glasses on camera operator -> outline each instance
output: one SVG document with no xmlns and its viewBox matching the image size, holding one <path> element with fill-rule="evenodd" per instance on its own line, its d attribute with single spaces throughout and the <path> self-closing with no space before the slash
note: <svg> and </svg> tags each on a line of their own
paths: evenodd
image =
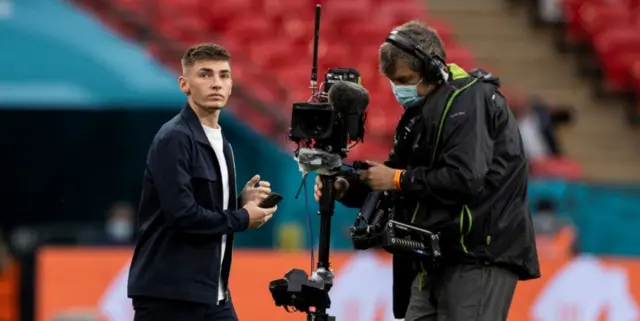
<svg viewBox="0 0 640 321">
<path fill-rule="evenodd" d="M 391 81 L 391 89 L 405 110 L 397 127 L 393 149 L 385 164 L 369 162 L 370 168 L 360 172 L 359 178 L 340 178 L 334 183 L 338 200 L 348 207 L 360 207 L 369 191 L 391 190 L 395 198 L 394 218 L 440 234 L 440 247 L 442 255 L 437 264 L 423 258 L 394 256 L 394 313 L 396 318 L 404 317 L 405 321 L 428 320 L 470 320 L 505 321 L 517 281 L 538 278 L 540 274 L 531 219 L 527 209 L 527 164 L 517 123 L 498 89 L 499 79 L 482 70 L 466 71 L 454 64 L 444 64 L 445 50 L 435 31 L 413 20 L 395 28 L 380 49 L 380 70 Z M 317 179 L 314 196 L 319 200 L 321 185 Z"/>
</svg>

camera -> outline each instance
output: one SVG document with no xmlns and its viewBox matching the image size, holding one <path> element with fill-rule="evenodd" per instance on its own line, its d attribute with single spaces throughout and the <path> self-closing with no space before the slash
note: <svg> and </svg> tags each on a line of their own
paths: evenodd
<svg viewBox="0 0 640 321">
<path fill-rule="evenodd" d="M 317 171 L 321 174 L 330 174 L 340 167 L 350 148 L 349 144 L 363 141 L 365 132 L 366 108 L 369 102 L 368 92 L 360 84 L 360 75 L 357 70 L 350 68 L 336 68 L 328 70 L 325 76 L 324 91 L 313 95 L 311 101 L 294 103 L 292 112 L 290 134 L 290 140 L 298 144 L 298 148 L 293 152 L 304 172 Z"/>
<path fill-rule="evenodd" d="M 351 143 L 363 141 L 367 106 L 369 102 L 368 92 L 360 85 L 360 75 L 357 70 L 350 68 L 335 68 L 328 71 L 325 76 L 324 91 L 314 95 L 312 101 L 294 103 L 291 120 L 290 139 L 298 145 L 293 154 L 303 172 L 317 172 L 328 189 L 323 192 L 323 197 L 320 201 L 321 228 L 318 267 L 310 277 L 304 270 L 294 269 L 285 274 L 283 279 L 275 280 L 270 283 L 270 291 L 276 305 L 307 313 L 312 320 L 334 320 L 324 312 L 330 305 L 329 291 L 332 285 L 333 274 L 329 268 L 329 254 L 330 222 L 334 207 L 334 200 L 332 196 L 332 187 L 337 175 L 352 173 L 342 169 L 342 159 L 346 158 Z M 355 162 L 352 168 L 356 169 L 365 167 L 363 162 Z"/>
</svg>

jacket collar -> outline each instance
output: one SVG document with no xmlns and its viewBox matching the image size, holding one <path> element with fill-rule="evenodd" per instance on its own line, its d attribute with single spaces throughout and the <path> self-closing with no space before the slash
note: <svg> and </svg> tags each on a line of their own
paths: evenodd
<svg viewBox="0 0 640 321">
<path fill-rule="evenodd" d="M 209 145 L 209 142 L 207 138 L 202 125 L 199 119 L 193 110 L 189 103 L 186 103 L 180 114 L 182 118 L 183 118 L 193 134 L 196 141 L 200 143 Z"/>
</svg>

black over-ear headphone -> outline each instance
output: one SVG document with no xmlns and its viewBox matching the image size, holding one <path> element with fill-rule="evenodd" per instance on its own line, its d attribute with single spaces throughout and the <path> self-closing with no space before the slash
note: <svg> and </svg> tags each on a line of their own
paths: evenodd
<svg viewBox="0 0 640 321">
<path fill-rule="evenodd" d="M 433 83 L 446 80 L 447 67 L 443 59 L 435 55 L 429 55 L 414 41 L 409 36 L 398 30 L 393 30 L 384 41 L 391 44 L 413 56 L 422 62 L 422 77 L 425 82 Z"/>
</svg>

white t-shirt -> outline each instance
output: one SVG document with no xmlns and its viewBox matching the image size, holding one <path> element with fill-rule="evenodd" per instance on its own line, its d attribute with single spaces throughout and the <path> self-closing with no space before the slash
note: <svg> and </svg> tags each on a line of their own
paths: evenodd
<svg viewBox="0 0 640 321">
<path fill-rule="evenodd" d="M 550 154 L 549 148 L 546 143 L 537 120 L 534 116 L 530 115 L 522 117 L 519 121 L 519 128 L 520 130 L 526 157 L 531 160 L 546 157 Z"/>
<path fill-rule="evenodd" d="M 229 200 L 229 181 L 228 170 L 223 150 L 224 148 L 223 139 L 220 127 L 216 128 L 211 128 L 203 125 L 204 132 L 214 151 L 220 167 L 221 177 L 223 189 L 223 200 L 222 209 L 225 210 L 228 208 Z M 222 263 L 224 258 L 226 245 L 227 236 L 223 234 L 221 242 L 221 270 L 222 268 Z M 220 275 L 218 293 L 218 300 L 224 299 L 225 295 L 221 278 L 221 272 Z"/>
</svg>

